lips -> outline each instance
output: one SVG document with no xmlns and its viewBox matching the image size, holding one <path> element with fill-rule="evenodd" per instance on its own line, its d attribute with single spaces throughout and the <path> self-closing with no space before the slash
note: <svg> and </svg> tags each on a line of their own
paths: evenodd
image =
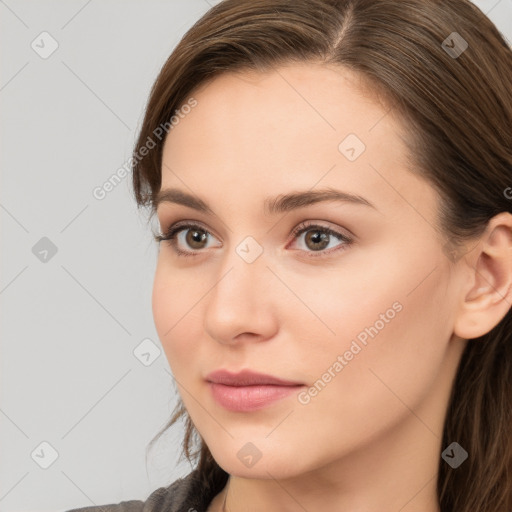
<svg viewBox="0 0 512 512">
<path fill-rule="evenodd" d="M 258 373 L 248 370 L 244 370 L 238 373 L 231 373 L 225 370 L 217 370 L 206 377 L 213 397 L 217 403 L 226 409 L 235 412 L 248 412 L 263 408 L 278 400 L 289 396 L 302 387 L 302 383 L 280 379 L 274 376 Z"/>
<path fill-rule="evenodd" d="M 303 383 L 285 380 L 269 375 L 259 373 L 248 370 L 243 370 L 237 373 L 231 373 L 226 370 L 217 370 L 207 375 L 206 380 L 210 382 L 232 386 L 272 385 L 281 386 L 298 386 L 303 385 Z"/>
</svg>

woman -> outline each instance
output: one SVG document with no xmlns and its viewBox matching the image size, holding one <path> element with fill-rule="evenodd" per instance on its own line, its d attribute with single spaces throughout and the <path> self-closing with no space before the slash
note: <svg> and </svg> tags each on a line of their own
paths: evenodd
<svg viewBox="0 0 512 512">
<path fill-rule="evenodd" d="M 160 245 L 153 291 L 153 311 L 156 327 L 181 395 L 178 409 L 158 437 L 182 416 L 186 420 L 185 455 L 198 465 L 188 476 L 153 492 L 146 500 L 75 510 L 98 511 L 301 511 L 504 512 L 512 509 L 512 203 L 512 51 L 497 28 L 467 0 L 225 0 L 207 12 L 185 35 L 163 67 L 153 87 L 133 157 L 133 184 L 137 205 L 150 207 L 162 230 L 154 236 Z"/>
</svg>

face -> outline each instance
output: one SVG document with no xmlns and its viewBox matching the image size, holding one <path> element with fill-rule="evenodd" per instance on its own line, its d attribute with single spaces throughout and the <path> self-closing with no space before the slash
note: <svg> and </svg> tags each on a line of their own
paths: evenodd
<svg viewBox="0 0 512 512">
<path fill-rule="evenodd" d="M 408 171 L 403 129 L 393 115 L 362 89 L 356 76 L 344 68 L 309 63 L 286 66 L 269 73 L 224 74 L 192 94 L 198 104 L 169 132 L 163 151 L 162 190 L 177 189 L 207 203 L 210 213 L 172 201 L 159 202 L 157 212 L 162 233 L 177 224 L 182 228 L 171 241 L 161 241 L 153 291 L 153 313 L 156 327 L 188 414 L 219 464 L 229 473 L 260 478 L 292 476 L 326 466 L 372 444 L 405 424 L 412 408 L 434 430 L 442 428 L 443 399 L 447 398 L 454 297 L 449 263 L 436 230 L 438 197 L 432 186 Z M 206 377 L 219 368 L 235 373 L 247 369 L 299 384 L 280 397 L 255 407 L 246 395 L 237 395 L 241 409 L 235 410 L 218 402 Z M 342 199 L 278 202 L 289 194 L 316 193 L 335 190 L 347 195 Z M 251 468 L 245 454 L 261 457 Z M 412 428 L 427 431 L 419 421 Z"/>
</svg>

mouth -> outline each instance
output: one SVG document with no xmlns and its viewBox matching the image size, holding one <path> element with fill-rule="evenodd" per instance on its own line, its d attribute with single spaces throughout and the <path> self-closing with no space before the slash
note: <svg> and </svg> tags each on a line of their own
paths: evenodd
<svg viewBox="0 0 512 512">
<path fill-rule="evenodd" d="M 237 373 L 232 373 L 225 370 L 219 370 L 209 374 L 206 379 L 213 397 L 218 404 L 231 411 L 240 412 L 247 412 L 264 408 L 278 400 L 288 397 L 305 385 L 301 383 L 285 380 L 269 375 L 254 372 L 247 370 Z"/>
<path fill-rule="evenodd" d="M 217 403 L 229 410 L 237 412 L 246 412 L 261 409 L 280 399 L 287 397 L 302 387 L 301 385 L 288 386 L 274 385 L 232 386 L 210 382 L 209 384 L 213 397 Z"/>
</svg>

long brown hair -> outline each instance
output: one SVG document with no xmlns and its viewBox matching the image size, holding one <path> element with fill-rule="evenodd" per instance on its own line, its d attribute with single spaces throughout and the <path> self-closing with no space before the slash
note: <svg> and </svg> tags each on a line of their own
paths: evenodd
<svg viewBox="0 0 512 512">
<path fill-rule="evenodd" d="M 151 215 L 155 213 L 154 200 L 161 186 L 162 149 L 165 137 L 161 137 L 147 156 L 140 158 L 140 150 L 162 125 L 169 128 L 169 120 L 200 85 L 204 85 L 223 72 L 251 70 L 269 71 L 281 64 L 296 62 L 320 62 L 345 66 L 359 73 L 369 89 L 394 109 L 409 129 L 407 143 L 416 171 L 435 187 L 440 196 L 439 227 L 451 249 L 482 233 L 491 217 L 503 211 L 511 211 L 512 204 L 506 191 L 512 184 L 512 52 L 505 38 L 485 15 L 468 0 L 225 0 L 211 9 L 188 30 L 165 63 L 152 89 L 134 152 L 133 169 L 133 186 L 138 207 L 151 206 Z M 503 512 L 512 510 L 512 318 L 510 309 L 503 320 L 487 334 L 468 343 L 459 365 L 447 411 L 442 447 L 456 440 L 470 455 L 458 469 L 452 469 L 440 456 L 437 489 L 442 512 Z M 228 474 L 216 463 L 180 400 L 171 419 L 152 441 L 150 445 L 181 417 L 187 418 L 183 452 L 190 462 L 200 460 L 196 468 L 204 481 L 214 485 L 226 483 Z M 194 439 L 198 440 L 199 448 L 191 452 Z"/>
</svg>

